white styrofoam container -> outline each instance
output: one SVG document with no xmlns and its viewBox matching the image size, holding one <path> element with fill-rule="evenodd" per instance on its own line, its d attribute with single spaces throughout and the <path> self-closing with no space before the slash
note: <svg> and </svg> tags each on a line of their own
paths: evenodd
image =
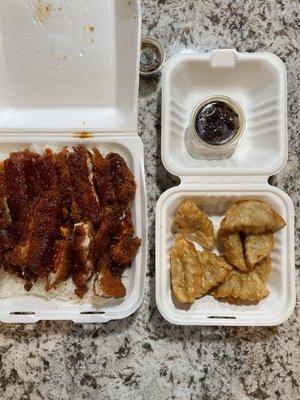
<svg viewBox="0 0 300 400">
<path fill-rule="evenodd" d="M 139 0 L 89 0 L 51 1 L 51 5 L 33 0 L 0 0 L 0 88 L 0 159 L 6 158 L 11 151 L 23 149 L 32 145 L 56 147 L 82 145 L 97 147 L 101 152 L 116 151 L 126 159 L 137 180 L 137 192 L 133 207 L 133 216 L 137 235 L 142 238 L 142 244 L 129 273 L 126 299 L 106 301 L 103 306 L 87 303 L 79 303 L 54 299 L 48 300 L 33 295 L 0 299 L 0 320 L 4 322 L 36 322 L 40 320 L 71 320 L 75 322 L 104 322 L 127 317 L 139 307 L 143 297 L 147 250 L 147 216 L 143 145 L 137 133 L 137 114 L 141 17 Z M 84 139 L 77 133 L 82 131 L 90 132 Z"/>
<path fill-rule="evenodd" d="M 139 0 L 130 1 L 122 0 L 54 0 L 50 2 L 31 0 L 0 0 L 0 88 L 0 130 L 4 132 L 14 131 L 33 132 L 69 132 L 75 130 L 137 132 L 137 99 L 141 17 Z"/>
<path fill-rule="evenodd" d="M 292 201 L 286 193 L 268 184 L 267 178 L 284 167 L 287 157 L 286 100 L 286 73 L 284 65 L 277 56 L 267 53 L 238 53 L 234 50 L 216 50 L 208 54 L 180 54 L 173 57 L 166 63 L 163 74 L 162 125 L 162 157 L 164 165 L 169 171 L 181 178 L 181 184 L 163 193 L 157 203 L 156 218 L 156 302 L 161 313 L 170 323 L 188 325 L 276 325 L 285 321 L 293 311 L 295 303 L 294 244 L 294 209 Z M 218 230 L 220 222 L 230 205 L 240 199 L 253 198 L 267 201 L 286 219 L 287 227 L 276 234 L 276 246 L 271 255 L 273 270 L 268 284 L 270 295 L 256 305 L 238 306 L 215 300 L 212 296 L 204 296 L 189 307 L 181 305 L 173 298 L 170 286 L 170 273 L 169 252 L 175 240 L 171 232 L 171 224 L 175 217 L 177 207 L 184 198 L 190 198 L 196 201 L 214 222 L 215 229 Z M 210 95 L 229 96 L 239 103 L 245 112 L 246 122 L 245 131 L 234 152 L 229 153 L 203 152 L 194 150 L 189 142 L 189 119 L 195 104 Z"/>
</svg>

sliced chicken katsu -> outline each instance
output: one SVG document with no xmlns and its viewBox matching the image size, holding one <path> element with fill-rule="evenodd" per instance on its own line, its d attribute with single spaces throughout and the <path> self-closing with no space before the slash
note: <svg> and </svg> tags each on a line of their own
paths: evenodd
<svg viewBox="0 0 300 400">
<path fill-rule="evenodd" d="M 122 157 L 115 153 L 110 153 L 104 158 L 97 149 L 94 149 L 93 164 L 94 162 L 94 175 L 99 199 L 104 209 L 103 216 L 99 229 L 96 235 L 95 246 L 97 257 L 100 257 L 97 267 L 97 274 L 94 281 L 94 291 L 95 295 L 109 298 L 118 298 L 126 296 L 126 290 L 122 282 L 121 277 L 124 269 L 131 266 L 132 261 L 136 254 L 141 243 L 139 239 L 134 237 L 134 230 L 131 218 L 131 214 L 128 209 L 135 196 L 136 188 L 136 184 L 133 176 L 126 163 Z"/>
<path fill-rule="evenodd" d="M 101 212 L 99 203 L 93 182 L 93 174 L 89 152 L 83 147 L 75 147 L 68 157 L 73 188 L 77 205 L 81 212 L 82 220 L 89 220 L 95 225 L 99 224 L 101 217 Z"/>
<path fill-rule="evenodd" d="M 115 196 L 118 203 L 125 211 L 133 200 L 135 196 L 136 190 L 136 185 L 134 177 L 132 173 L 128 167 L 125 161 L 119 154 L 115 153 L 109 153 L 106 157 L 110 164 L 110 176 L 114 189 Z"/>
<path fill-rule="evenodd" d="M 51 270 L 48 276 L 47 275 L 45 290 L 48 291 L 56 287 L 58 284 L 67 280 L 71 273 L 72 269 L 72 238 L 73 228 L 69 225 L 64 225 L 60 227 L 60 234 L 61 238 L 55 241 L 55 245 L 52 263 L 51 264 Z"/>
<path fill-rule="evenodd" d="M 11 217 L 13 222 L 21 221 L 26 214 L 29 206 L 29 201 L 27 193 L 27 189 L 25 171 L 25 158 L 23 152 L 18 152 L 16 153 L 12 153 L 9 158 L 4 161 L 4 169 L 6 186 L 7 200 L 8 205 L 10 212 Z"/>
<path fill-rule="evenodd" d="M 122 271 L 117 267 L 114 264 L 111 260 L 109 254 L 102 257 L 99 261 L 97 266 L 98 272 L 95 277 L 93 286 L 94 294 L 101 297 L 108 298 L 121 298 L 125 297 L 126 293 L 126 289 L 121 279 L 122 275 Z"/>
<path fill-rule="evenodd" d="M 141 244 L 140 238 L 134 237 L 134 228 L 132 222 L 130 211 L 127 211 L 124 217 L 119 222 L 118 228 L 115 234 L 112 238 L 112 244 L 100 258 L 97 267 L 97 273 L 94 282 L 94 291 L 95 295 L 108 298 L 120 298 L 126 296 L 126 290 L 121 280 L 122 274 L 126 268 L 130 268 L 133 260 Z"/>
<path fill-rule="evenodd" d="M 93 160 L 96 185 L 100 202 L 105 206 L 116 204 L 124 211 L 126 210 L 134 198 L 136 190 L 136 185 L 133 174 L 129 169 L 124 159 L 119 154 L 113 153 L 109 153 L 104 159 L 97 149 L 93 149 L 94 153 Z"/>
<path fill-rule="evenodd" d="M 76 202 L 74 190 L 72 184 L 70 169 L 68 161 L 69 153 L 66 148 L 57 154 L 56 159 L 57 170 L 59 182 L 60 191 L 62 199 L 63 206 L 63 210 L 64 218 L 67 219 L 70 217 L 75 222 L 79 222 L 81 219 L 81 212 Z"/>
<path fill-rule="evenodd" d="M 135 195 L 136 187 L 135 180 L 124 159 L 116 153 L 110 153 L 104 158 L 96 148 L 92 155 L 85 147 L 79 146 L 69 152 L 66 147 L 56 155 L 49 148 L 41 155 L 28 150 L 12 153 L 0 166 L 0 260 L 6 271 L 12 274 L 16 274 L 25 280 L 25 289 L 29 290 L 38 278 L 46 278 L 45 290 L 49 291 L 72 276 L 76 287 L 75 294 L 82 298 L 88 289 L 88 284 L 94 274 L 94 292 L 98 295 L 117 298 L 125 296 L 126 290 L 121 279 L 124 269 L 130 266 L 142 242 L 134 236 L 134 229 L 131 218 L 131 214 L 128 210 Z"/>
<path fill-rule="evenodd" d="M 122 219 L 119 231 L 118 231 L 115 239 L 115 243 L 112 245 L 110 250 L 111 258 L 115 263 L 121 266 L 130 265 L 135 257 L 139 248 L 141 244 L 141 240 L 137 237 L 134 237 L 134 228 L 130 211 L 127 211 L 124 218 Z"/>
<path fill-rule="evenodd" d="M 9 233 L 16 241 L 20 238 L 23 229 L 26 224 L 26 220 L 34 202 L 46 191 L 57 185 L 57 178 L 55 168 L 55 162 L 52 150 L 46 149 L 45 154 L 42 156 L 27 150 L 23 152 L 12 153 L 8 159 L 4 161 L 5 181 L 6 186 L 7 202 L 13 226 L 9 227 Z"/>
<path fill-rule="evenodd" d="M 98 149 L 94 148 L 93 151 L 93 159 L 94 175 L 98 196 L 99 200 L 103 207 L 113 204 L 116 200 L 114 185 L 111 178 L 110 169 L 110 163 L 108 159 L 104 158 L 101 154 Z"/>
<path fill-rule="evenodd" d="M 31 208 L 26 219 L 26 225 L 23 230 L 20 241 L 8 256 L 9 263 L 16 267 L 19 267 L 19 274 L 24 277 L 34 275 L 39 277 L 43 277 L 47 276 L 49 266 L 51 262 L 53 255 L 55 241 L 59 234 L 59 230 L 61 211 L 61 204 L 59 195 L 56 189 L 47 192 L 37 200 Z"/>
<path fill-rule="evenodd" d="M 44 157 L 28 150 L 23 151 L 24 165 L 25 181 L 26 187 L 25 185 L 28 201 L 31 202 L 35 200 L 42 194 L 43 190 L 42 177 L 44 170 L 42 167 L 42 160 Z"/>
<path fill-rule="evenodd" d="M 11 221 L 7 202 L 6 187 L 5 178 L 4 165 L 0 163 L 0 230 L 3 230 L 7 228 Z"/>
<path fill-rule="evenodd" d="M 78 297 L 83 297 L 87 290 L 87 283 L 91 278 L 94 272 L 96 263 L 95 255 L 94 250 L 94 243 L 95 235 L 93 225 L 90 220 L 86 222 L 82 222 L 75 224 L 74 231 L 73 251 L 74 257 L 74 263 L 73 280 L 76 286 L 76 293 Z"/>
<path fill-rule="evenodd" d="M 100 226 L 95 236 L 95 240 L 94 249 L 96 257 L 99 258 L 106 253 L 114 240 L 115 236 L 120 228 L 122 214 L 122 210 L 117 207 L 105 207 Z"/>
</svg>

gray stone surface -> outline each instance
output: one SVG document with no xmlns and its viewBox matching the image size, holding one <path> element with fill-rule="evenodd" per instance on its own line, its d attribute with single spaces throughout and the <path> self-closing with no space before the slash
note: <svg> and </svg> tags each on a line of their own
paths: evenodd
<svg viewBox="0 0 300 400">
<path fill-rule="evenodd" d="M 279 327 L 269 328 L 180 327 L 172 326 L 163 320 L 155 306 L 154 279 L 154 211 L 155 203 L 161 192 L 175 184 L 177 179 L 169 175 L 162 166 L 160 156 L 160 91 L 153 81 L 141 87 L 139 129 L 145 145 L 145 157 L 147 181 L 149 193 L 149 228 L 150 256 L 146 282 L 145 299 L 140 309 L 128 319 L 101 325 L 78 325 L 68 322 L 43 322 L 36 325 L 0 325 L 0 399 L 54 399 L 80 399 L 107 400 L 152 399 L 253 400 L 295 400 L 300 399 L 300 364 L 299 347 L 300 327 L 299 304 L 290 320 Z M 299 213 L 299 59 L 299 1 L 228 0 L 143 0 L 143 34 L 150 34 L 159 38 L 166 47 L 169 56 L 185 48 L 195 49 L 206 52 L 216 48 L 235 48 L 240 51 L 271 51 L 281 57 L 286 64 L 288 75 L 288 128 L 290 139 L 289 160 L 284 170 L 272 179 L 272 183 L 283 189 L 292 197 Z M 299 219 L 296 234 L 297 272 L 297 289 L 299 293 Z"/>
</svg>

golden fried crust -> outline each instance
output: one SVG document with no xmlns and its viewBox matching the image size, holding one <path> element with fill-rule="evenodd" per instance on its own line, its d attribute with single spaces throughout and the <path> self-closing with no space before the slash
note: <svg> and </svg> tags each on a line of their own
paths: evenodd
<svg viewBox="0 0 300 400">
<path fill-rule="evenodd" d="M 216 241 L 214 229 L 212 221 L 208 217 L 205 213 L 200 210 L 196 203 L 191 200 L 187 199 L 187 200 L 182 201 L 177 210 L 176 218 L 172 225 L 172 233 L 180 233 L 186 236 L 190 240 L 195 242 L 201 245 L 204 249 L 208 250 L 212 250 L 215 245 Z"/>
<path fill-rule="evenodd" d="M 68 279 L 72 269 L 72 235 L 73 229 L 70 225 L 65 225 L 60 227 L 60 233 L 63 239 L 56 240 L 55 245 L 54 255 L 52 263 L 50 272 L 46 279 L 45 291 L 48 291 L 56 287 L 59 283 L 63 282 Z"/>
<path fill-rule="evenodd" d="M 106 298 L 121 298 L 125 297 L 126 293 L 126 289 L 123 284 L 121 278 L 121 272 L 117 269 L 111 268 L 110 263 L 110 259 L 109 255 L 105 255 L 99 260 L 99 264 L 98 266 L 99 272 L 96 276 L 94 282 L 93 288 L 95 296 L 100 296 Z"/>
<path fill-rule="evenodd" d="M 102 156 L 95 148 L 93 158 L 95 179 L 98 195 L 100 202 L 103 206 L 109 206 L 116 205 L 124 211 L 129 207 L 134 198 L 136 190 L 136 183 L 133 175 L 123 158 L 119 154 L 113 153 L 109 153 L 104 159 Z"/>
<path fill-rule="evenodd" d="M 74 261 L 73 280 L 77 288 L 76 290 L 76 294 L 85 292 L 87 289 L 86 285 L 91 278 L 94 272 L 96 264 L 94 249 L 94 243 L 95 235 L 93 226 L 91 221 L 78 223 L 74 227 L 74 240 L 73 245 Z"/>
<path fill-rule="evenodd" d="M 221 223 L 221 229 L 231 232 L 242 232 L 248 234 L 256 234 L 268 231 L 274 232 L 286 226 L 286 223 L 280 215 L 270 207 L 270 205 L 264 202 L 255 200 L 248 200 L 235 203 L 234 205 L 230 207 Z"/>
<path fill-rule="evenodd" d="M 274 247 L 275 243 L 275 239 L 273 233 L 261 233 L 263 234 L 251 235 L 246 236 L 244 245 L 245 251 L 245 256 L 248 267 L 252 269 L 254 265 L 260 262 L 270 254 Z"/>
<path fill-rule="evenodd" d="M 78 147 L 74 147 L 74 151 L 69 155 L 68 159 L 73 187 L 76 203 L 81 212 L 83 219 L 89 220 L 96 225 L 101 221 L 101 211 L 95 191 L 93 183 L 90 178 L 90 173 L 89 166 L 90 156 L 86 148 L 80 146 Z"/>
<path fill-rule="evenodd" d="M 6 194 L 5 180 L 5 176 L 4 171 L 0 166 L 0 229 L 6 229 L 9 225 L 11 221 L 8 209 Z"/>
<path fill-rule="evenodd" d="M 112 243 L 115 236 L 120 228 L 121 221 L 120 220 L 120 213 L 123 211 L 118 207 L 115 208 L 105 207 L 100 226 L 95 236 L 94 250 L 96 258 L 99 258 L 105 254 L 109 249 Z"/>
<path fill-rule="evenodd" d="M 113 184 L 116 200 L 120 206 L 122 206 L 125 211 L 129 207 L 135 196 L 136 190 L 136 183 L 134 177 L 132 173 L 128 167 L 125 161 L 119 154 L 115 153 L 109 153 L 106 158 L 110 165 L 109 171 L 111 183 Z"/>
<path fill-rule="evenodd" d="M 261 300 L 269 295 L 269 291 L 256 272 L 252 271 L 248 273 L 245 273 L 240 271 L 234 270 L 230 274 L 228 279 L 214 290 L 212 293 L 215 298 L 232 298 L 251 301 L 257 301 Z"/>
<path fill-rule="evenodd" d="M 171 280 L 174 293 L 178 301 L 183 302 L 192 303 L 197 298 L 200 285 L 201 271 L 200 263 L 197 252 L 194 245 L 183 236 L 181 234 L 176 238 L 174 246 L 170 252 L 171 272 Z"/>
<path fill-rule="evenodd" d="M 15 246 L 13 250 L 9 255 L 9 262 L 13 265 L 18 267 L 22 270 L 35 274 L 41 277 L 46 276 L 49 271 L 47 269 L 51 263 L 52 255 L 52 251 L 55 241 L 55 239 L 58 235 L 61 210 L 60 200 L 56 190 L 48 192 L 35 203 L 27 218 L 28 223 L 24 227 L 20 242 Z"/>
<path fill-rule="evenodd" d="M 123 236 L 117 243 L 112 246 L 110 251 L 111 253 L 111 257 L 113 261 L 121 265 L 126 265 L 131 264 L 137 253 L 139 249 L 141 244 L 141 240 L 137 237 L 133 237 Z"/>
<path fill-rule="evenodd" d="M 198 255 L 200 263 L 201 274 L 200 285 L 198 289 L 197 297 L 200 297 L 207 292 L 227 279 L 229 275 L 232 270 L 232 266 L 228 264 L 224 258 L 213 253 L 207 252 L 198 252 Z"/>
<path fill-rule="evenodd" d="M 220 235 L 222 247 L 226 260 L 231 264 L 243 271 L 247 271 L 247 267 L 244 256 L 243 244 L 239 233 L 232 233 L 221 230 Z"/>
<path fill-rule="evenodd" d="M 139 248 L 141 244 L 141 240 L 134 236 L 134 228 L 130 211 L 127 211 L 124 217 L 121 222 L 120 227 L 116 235 L 115 239 L 115 243 L 111 246 L 110 250 L 111 258 L 114 262 L 120 265 L 124 265 L 131 264 L 136 255 Z"/>
<path fill-rule="evenodd" d="M 70 216 L 73 221 L 78 222 L 82 219 L 81 212 L 75 200 L 75 194 L 73 189 L 71 176 L 70 169 L 68 161 L 69 154 L 68 150 L 65 148 L 56 155 L 56 164 L 58 176 L 60 192 L 64 209 L 64 216 L 66 217 Z"/>
<path fill-rule="evenodd" d="M 11 217 L 13 221 L 22 221 L 26 215 L 29 207 L 29 201 L 27 193 L 26 179 L 25 172 L 25 158 L 23 153 L 20 152 L 16 153 L 11 153 L 10 157 L 4 161 L 4 167 L 6 187 L 6 192 L 8 205 L 10 212 Z M 18 194 L 16 197 L 16 193 Z"/>
<path fill-rule="evenodd" d="M 266 283 L 270 275 L 272 268 L 271 261 L 269 257 L 267 257 L 260 262 L 261 263 L 256 264 L 253 271 L 259 276 L 260 280 L 264 283 Z"/>
</svg>

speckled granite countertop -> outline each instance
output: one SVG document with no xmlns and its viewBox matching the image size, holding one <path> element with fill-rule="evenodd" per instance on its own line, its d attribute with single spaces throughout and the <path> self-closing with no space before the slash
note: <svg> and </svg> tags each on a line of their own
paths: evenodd
<svg viewBox="0 0 300 400">
<path fill-rule="evenodd" d="M 173 399 L 232 400 L 265 399 L 300 400 L 300 352 L 299 348 L 300 326 L 299 305 L 290 320 L 277 328 L 173 327 L 163 320 L 155 306 L 154 281 L 154 206 L 160 193 L 177 182 L 163 168 L 160 157 L 160 91 L 153 83 L 142 86 L 140 96 L 140 132 L 145 145 L 145 158 L 149 200 L 149 220 L 150 259 L 147 273 L 145 299 L 140 309 L 128 319 L 102 325 L 78 325 L 68 322 L 43 322 L 36 325 L 0 325 L 0 399 L 46 400 L 71 399 L 115 400 L 144 399 L 158 400 Z M 288 106 L 290 145 L 289 160 L 284 170 L 273 179 L 272 183 L 282 188 L 292 197 L 299 212 L 299 108 L 299 52 L 299 1 L 253 0 L 217 1 L 199 0 L 143 0 L 143 33 L 157 36 L 166 47 L 169 56 L 187 47 L 205 52 L 217 48 L 235 48 L 240 51 L 271 51 L 281 57 L 286 64 L 288 75 Z M 296 235 L 297 264 L 299 268 L 299 220 Z M 297 279 L 299 295 L 299 269 Z"/>
</svg>

